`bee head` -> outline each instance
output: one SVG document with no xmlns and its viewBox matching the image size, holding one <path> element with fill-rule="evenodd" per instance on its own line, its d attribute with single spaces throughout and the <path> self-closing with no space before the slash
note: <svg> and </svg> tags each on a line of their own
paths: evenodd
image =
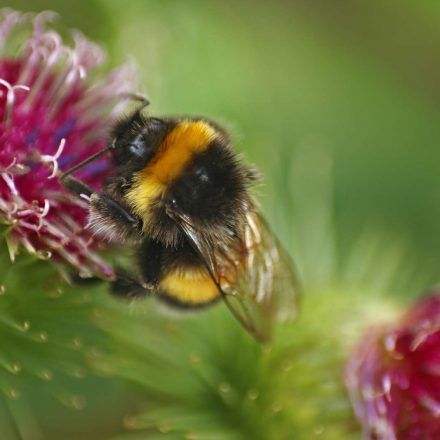
<svg viewBox="0 0 440 440">
<path fill-rule="evenodd" d="M 158 118 L 146 117 L 138 110 L 128 118 L 121 120 L 114 128 L 111 135 L 112 143 L 112 154 L 113 160 L 116 166 L 125 169 L 129 168 L 132 172 L 143 169 L 148 163 L 154 155 L 169 130 L 169 124 L 164 120 Z"/>
</svg>

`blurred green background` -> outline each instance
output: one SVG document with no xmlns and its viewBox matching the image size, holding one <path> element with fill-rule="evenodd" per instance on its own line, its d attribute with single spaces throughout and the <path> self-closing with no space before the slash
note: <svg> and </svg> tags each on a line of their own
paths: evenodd
<svg viewBox="0 0 440 440">
<path fill-rule="evenodd" d="M 306 290 L 301 320 L 285 330 L 273 354 L 267 354 L 245 335 L 239 348 L 248 359 L 235 366 L 237 342 L 213 341 L 205 336 L 213 321 L 222 340 L 222 327 L 234 325 L 223 309 L 172 324 L 184 331 L 189 355 L 195 347 L 229 378 L 223 390 L 235 380 L 245 396 L 258 385 L 276 400 L 255 407 L 223 412 L 222 404 L 206 397 L 191 381 L 195 377 L 183 367 L 177 371 L 165 393 L 173 404 L 157 408 L 147 379 L 152 363 L 148 353 L 143 357 L 140 345 L 130 355 L 125 352 L 131 337 L 147 331 L 143 319 L 130 320 L 115 332 L 110 324 L 107 329 L 114 338 L 105 370 L 117 376 L 113 379 L 97 378 L 82 387 L 92 404 L 78 414 L 41 401 L 39 391 L 30 398 L 33 416 L 42 434 L 21 433 L 0 438 L 107 439 L 124 431 L 123 417 L 129 413 L 144 414 L 136 423 L 126 418 L 125 428 L 141 427 L 123 438 L 290 439 L 348 439 L 360 437 L 340 383 L 347 346 L 365 322 L 373 323 L 437 283 L 440 272 L 440 11 L 439 2 L 325 0 L 221 1 L 90 0 L 86 1 L 16 0 L 0 4 L 22 10 L 54 10 L 60 13 L 63 26 L 77 28 L 106 48 L 111 66 L 132 58 L 138 64 L 141 82 L 152 103 L 150 111 L 155 114 L 202 114 L 218 120 L 231 130 L 237 150 L 264 173 L 264 184 L 257 189 L 262 208 L 298 265 Z M 279 379 L 274 369 L 291 358 L 295 373 Z M 276 399 L 280 399 L 286 416 L 266 419 L 267 411 L 277 414 Z M 185 355 L 170 349 L 169 356 L 178 366 Z M 170 336 L 156 335 L 161 344 L 175 344 Z M 197 393 L 199 405 L 188 415 L 190 403 Z M 206 364 L 201 377 L 217 377 Z M 170 382 L 170 376 L 159 377 L 156 382 Z M 122 362 L 132 355 L 133 362 Z"/>
</svg>

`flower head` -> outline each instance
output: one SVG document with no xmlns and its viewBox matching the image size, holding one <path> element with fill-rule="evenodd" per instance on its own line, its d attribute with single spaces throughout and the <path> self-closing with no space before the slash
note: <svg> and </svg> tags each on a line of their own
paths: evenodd
<svg viewBox="0 0 440 440">
<path fill-rule="evenodd" d="M 346 381 L 357 416 L 363 424 L 366 438 L 378 440 L 432 440 L 440 438 L 440 296 L 433 296 L 423 300 L 406 314 L 394 328 L 373 330 L 365 338 L 359 347 L 353 354 L 347 366 Z"/>
<path fill-rule="evenodd" d="M 60 184 L 56 176 L 58 170 L 65 170 L 105 147 L 105 137 L 112 120 L 119 112 L 133 84 L 133 72 L 131 66 L 124 66 L 101 78 L 91 75 L 105 58 L 100 47 L 88 41 L 78 33 L 73 33 L 73 47 L 65 45 L 58 34 L 45 28 L 46 23 L 55 17 L 55 13 L 45 12 L 35 16 L 7 10 L 0 10 L 0 220 L 7 225 L 7 241 L 12 261 L 21 247 L 43 258 L 49 258 L 55 262 L 65 261 L 85 276 L 93 274 L 111 277 L 112 271 L 95 252 L 96 245 L 90 233 L 84 229 L 87 215 L 87 203 L 68 193 Z M 94 189 L 110 171 L 105 157 L 78 172 L 77 176 Z M 9 55 L 16 31 L 29 26 L 28 38 Z"/>
</svg>

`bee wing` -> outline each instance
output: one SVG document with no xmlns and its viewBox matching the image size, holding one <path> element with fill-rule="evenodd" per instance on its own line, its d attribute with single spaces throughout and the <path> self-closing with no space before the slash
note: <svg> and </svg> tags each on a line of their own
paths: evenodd
<svg viewBox="0 0 440 440">
<path fill-rule="evenodd" d="M 225 245 L 208 243 L 201 238 L 188 218 L 180 217 L 180 224 L 182 229 L 195 248 L 201 255 L 211 275 L 223 294 L 224 299 L 230 309 L 246 328 L 259 339 L 264 341 L 270 339 L 274 323 L 278 320 L 294 319 L 297 312 L 297 304 L 300 288 L 291 259 L 270 230 L 266 222 L 255 209 L 248 209 L 241 234 L 230 243 Z"/>
</svg>

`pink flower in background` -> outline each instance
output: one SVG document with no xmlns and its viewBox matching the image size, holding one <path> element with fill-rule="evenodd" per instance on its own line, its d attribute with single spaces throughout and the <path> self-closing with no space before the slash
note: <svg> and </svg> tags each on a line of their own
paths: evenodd
<svg viewBox="0 0 440 440">
<path fill-rule="evenodd" d="M 84 229 L 87 215 L 87 204 L 61 187 L 55 175 L 58 170 L 65 170 L 105 147 L 105 139 L 109 126 L 125 104 L 124 97 L 133 89 L 133 72 L 131 67 L 124 66 L 100 77 L 93 71 L 104 62 L 104 55 L 101 49 L 77 33 L 73 33 L 73 47 L 65 45 L 58 34 L 46 28 L 45 24 L 54 18 L 55 14 L 47 12 L 34 16 L 9 10 L 0 10 L 0 220 L 6 225 L 8 246 L 11 259 L 23 247 L 32 253 L 55 262 L 66 261 L 84 276 L 97 275 L 111 278 L 113 272 L 95 252 L 96 244 L 90 234 Z M 76 174 L 90 186 L 96 189 L 110 170 L 105 158 L 95 162 Z M 25 30 L 27 37 L 17 38 Z M 18 47 L 13 45 L 19 39 Z"/>
<path fill-rule="evenodd" d="M 363 426 L 366 438 L 377 440 L 440 440 L 440 296 L 432 296 L 416 304 L 393 328 L 372 330 L 365 338 L 353 354 L 346 368 L 346 381 L 356 414 Z"/>
</svg>

